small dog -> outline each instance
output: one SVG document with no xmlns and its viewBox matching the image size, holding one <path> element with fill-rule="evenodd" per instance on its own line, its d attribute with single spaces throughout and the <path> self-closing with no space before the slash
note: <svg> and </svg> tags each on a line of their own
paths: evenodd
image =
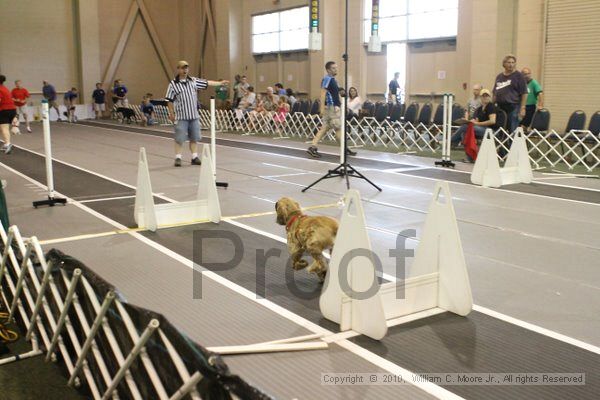
<svg viewBox="0 0 600 400">
<path fill-rule="evenodd" d="M 311 255 L 314 260 L 307 272 L 316 273 L 321 283 L 325 280 L 327 269 L 327 265 L 323 257 L 322 252 L 326 249 L 332 250 L 339 225 L 335 219 L 324 216 L 310 216 L 304 215 L 298 203 L 290 198 L 284 197 L 279 200 L 275 206 L 277 217 L 277 223 L 286 226 L 288 248 L 292 258 L 292 265 L 295 270 L 300 270 L 308 266 L 308 262 L 301 258 L 306 251 Z"/>
</svg>

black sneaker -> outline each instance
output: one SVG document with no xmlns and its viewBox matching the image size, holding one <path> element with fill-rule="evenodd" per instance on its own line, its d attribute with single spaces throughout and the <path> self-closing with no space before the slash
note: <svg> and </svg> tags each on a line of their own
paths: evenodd
<svg viewBox="0 0 600 400">
<path fill-rule="evenodd" d="M 307 152 L 311 157 L 316 158 L 321 158 L 321 154 L 318 153 L 318 151 L 317 147 L 313 146 L 310 146 L 307 150 Z"/>
<path fill-rule="evenodd" d="M 197 157 L 196 157 L 192 159 L 191 162 L 192 165 L 201 165 L 201 160 Z"/>
<path fill-rule="evenodd" d="M 346 148 L 346 155 L 352 156 L 356 156 L 357 154 L 358 153 L 354 151 L 349 148 Z"/>
<path fill-rule="evenodd" d="M 182 163 L 181 158 L 176 158 L 174 164 L 175 167 L 181 167 L 182 165 Z"/>
</svg>

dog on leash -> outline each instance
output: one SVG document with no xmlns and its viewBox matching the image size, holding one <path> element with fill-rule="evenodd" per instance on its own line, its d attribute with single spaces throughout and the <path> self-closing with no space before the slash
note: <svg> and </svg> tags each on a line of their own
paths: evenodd
<svg viewBox="0 0 600 400">
<path fill-rule="evenodd" d="M 308 272 L 317 274 L 321 283 L 325 280 L 327 269 L 327 265 L 322 254 L 327 249 L 331 252 L 334 244 L 339 224 L 335 219 L 324 216 L 308 216 L 303 214 L 299 204 L 291 198 L 283 197 L 276 203 L 275 208 L 277 216 L 277 223 L 286 226 L 288 248 L 292 259 L 292 265 L 295 270 L 300 270 L 308 267 Z M 302 258 L 305 252 L 309 253 L 313 259 L 313 263 L 309 266 L 307 261 Z"/>
</svg>

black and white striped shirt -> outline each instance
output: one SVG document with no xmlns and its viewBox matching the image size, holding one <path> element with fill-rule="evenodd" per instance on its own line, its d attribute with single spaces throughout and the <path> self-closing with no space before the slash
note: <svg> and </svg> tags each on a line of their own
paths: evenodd
<svg viewBox="0 0 600 400">
<path fill-rule="evenodd" d="M 175 116 L 177 120 L 190 120 L 199 119 L 197 90 L 202 89 L 206 89 L 208 86 L 208 80 L 193 77 L 189 77 L 185 80 L 181 80 L 177 77 L 170 82 L 167 91 L 165 99 L 174 103 Z"/>
</svg>

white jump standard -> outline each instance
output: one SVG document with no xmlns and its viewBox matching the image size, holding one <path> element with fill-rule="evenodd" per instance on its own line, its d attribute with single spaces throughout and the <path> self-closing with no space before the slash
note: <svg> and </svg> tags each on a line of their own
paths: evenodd
<svg viewBox="0 0 600 400">
<path fill-rule="evenodd" d="M 179 224 L 210 221 L 217 224 L 221 219 L 221 211 L 215 181 L 209 145 L 203 146 L 200 174 L 196 200 L 183 202 L 160 204 L 154 204 L 153 194 L 145 148 L 140 148 L 134 215 L 135 220 L 139 227 L 155 231 L 162 226 L 170 226 Z"/>
<path fill-rule="evenodd" d="M 492 130 L 487 129 L 471 175 L 471 182 L 484 187 L 500 187 L 504 185 L 519 183 L 531 183 L 533 179 L 533 174 L 528 154 L 523 128 L 518 128 L 515 132 L 511 147 L 506 159 L 504 167 L 500 168 L 499 162 Z"/>
<path fill-rule="evenodd" d="M 449 311 L 462 316 L 469 314 L 472 309 L 472 295 L 463 252 L 450 193 L 447 182 L 437 182 L 428 212 L 420 243 L 416 251 L 415 259 L 408 271 L 406 279 L 378 285 L 376 269 L 367 232 L 363 208 L 358 190 L 349 190 L 345 198 L 345 204 L 324 287 L 320 299 L 320 310 L 326 318 L 340 324 L 340 331 L 352 330 L 378 340 L 383 338 L 394 319 L 413 316 L 417 319 L 435 312 Z M 349 259 L 347 273 L 341 272 L 342 259 L 360 248 L 361 254 Z M 398 288 L 403 286 L 404 296 L 397 296 Z"/>
</svg>

